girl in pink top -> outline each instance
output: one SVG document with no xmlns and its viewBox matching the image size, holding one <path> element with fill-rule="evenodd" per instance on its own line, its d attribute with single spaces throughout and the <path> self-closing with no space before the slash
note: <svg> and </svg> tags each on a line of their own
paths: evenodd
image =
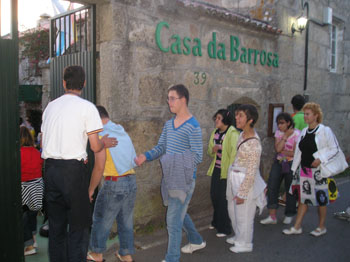
<svg viewBox="0 0 350 262">
<path fill-rule="evenodd" d="M 279 188 L 283 179 L 284 181 L 286 191 L 288 191 L 292 181 L 293 175 L 290 168 L 292 163 L 295 148 L 300 132 L 298 129 L 294 128 L 294 123 L 290 114 L 282 112 L 276 118 L 278 129 L 275 133 L 275 148 L 277 155 L 271 168 L 271 169 L 268 181 L 268 188 L 267 192 L 269 215 L 268 217 L 260 221 L 261 224 L 277 224 L 276 212 L 278 205 Z M 290 224 L 294 215 L 296 214 L 296 197 L 286 192 L 286 200 L 285 217 L 283 221 L 284 224 Z"/>
</svg>

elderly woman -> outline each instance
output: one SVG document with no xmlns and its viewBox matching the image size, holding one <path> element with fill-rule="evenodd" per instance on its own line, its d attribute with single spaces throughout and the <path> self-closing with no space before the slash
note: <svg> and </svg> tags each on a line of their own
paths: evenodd
<svg viewBox="0 0 350 262">
<path fill-rule="evenodd" d="M 301 224 L 309 206 L 318 206 L 319 223 L 317 228 L 309 233 L 316 237 L 326 234 L 327 230 L 325 226 L 326 213 L 329 200 L 328 187 L 327 178 L 322 178 L 320 168 L 320 164 L 328 161 L 338 152 L 339 148 L 332 130 L 328 127 L 321 124 L 323 116 L 320 106 L 318 104 L 309 102 L 303 106 L 305 123 L 309 126 L 302 130 L 301 134 L 296 147 L 293 163 L 291 168 L 294 173 L 292 187 L 292 191 L 299 193 L 299 205 L 296 220 L 294 226 L 288 229 L 283 230 L 283 233 L 288 235 L 295 234 L 302 234 L 302 229 Z"/>
<path fill-rule="evenodd" d="M 212 133 L 209 141 L 208 150 L 208 155 L 212 157 L 213 159 L 206 175 L 211 176 L 211 185 L 210 194 L 214 211 L 210 229 L 216 229 L 217 231 L 216 237 L 224 237 L 232 233 L 231 221 L 228 215 L 226 195 L 227 181 L 227 175 L 229 166 L 233 163 L 236 153 L 236 146 L 239 135 L 239 132 L 232 126 L 233 120 L 233 114 L 226 109 L 220 109 L 215 114 L 213 118 L 215 124 L 215 128 Z"/>
</svg>

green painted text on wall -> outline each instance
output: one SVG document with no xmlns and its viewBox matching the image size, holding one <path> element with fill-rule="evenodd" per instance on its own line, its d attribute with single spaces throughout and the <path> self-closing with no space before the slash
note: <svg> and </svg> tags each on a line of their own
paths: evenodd
<svg viewBox="0 0 350 262">
<path fill-rule="evenodd" d="M 268 52 L 264 50 L 260 50 L 243 47 L 240 47 L 240 41 L 238 37 L 230 34 L 229 56 L 229 60 L 233 62 L 239 61 L 242 63 L 254 64 L 255 65 L 259 62 L 261 66 L 272 66 L 277 68 L 279 65 L 279 57 L 277 53 Z M 161 40 L 161 33 L 164 28 L 169 29 L 169 23 L 162 21 L 157 24 L 155 35 L 157 45 L 161 51 L 166 53 L 170 51 L 174 54 L 182 54 L 187 55 L 202 56 L 202 47 L 201 40 L 197 38 L 192 39 L 186 36 L 182 38 L 178 34 L 174 34 L 170 37 L 169 46 L 164 46 Z M 209 57 L 213 59 L 227 60 L 225 43 L 218 43 L 216 37 L 216 32 L 212 32 L 212 39 L 207 46 L 207 52 Z"/>
</svg>

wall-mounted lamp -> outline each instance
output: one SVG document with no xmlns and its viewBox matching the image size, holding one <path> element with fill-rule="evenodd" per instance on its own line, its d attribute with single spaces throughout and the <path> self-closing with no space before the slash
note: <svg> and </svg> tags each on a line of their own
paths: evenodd
<svg viewBox="0 0 350 262">
<path fill-rule="evenodd" d="M 296 33 L 294 32 L 298 32 L 302 33 L 302 31 L 306 28 L 307 22 L 308 21 L 307 17 L 303 16 L 301 16 L 297 18 L 296 23 L 293 23 L 291 29 L 292 34 Z"/>
</svg>

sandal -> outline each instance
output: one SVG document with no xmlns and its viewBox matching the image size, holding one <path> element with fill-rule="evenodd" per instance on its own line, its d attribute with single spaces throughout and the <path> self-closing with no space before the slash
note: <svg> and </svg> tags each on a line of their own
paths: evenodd
<svg viewBox="0 0 350 262">
<path fill-rule="evenodd" d="M 320 229 L 322 228 L 317 227 L 316 229 L 309 233 L 312 235 L 316 237 L 322 236 L 322 235 L 326 234 L 327 230 L 326 228 Z"/>
<path fill-rule="evenodd" d="M 87 262 L 105 262 L 105 259 L 101 260 L 103 261 L 98 260 L 94 260 L 96 259 L 90 254 L 92 253 L 88 252 L 87 257 Z"/>
<path fill-rule="evenodd" d="M 116 251 L 115 255 L 118 259 L 120 262 L 135 262 L 135 260 L 127 260 L 123 259 L 119 253 L 117 252 Z"/>
</svg>

